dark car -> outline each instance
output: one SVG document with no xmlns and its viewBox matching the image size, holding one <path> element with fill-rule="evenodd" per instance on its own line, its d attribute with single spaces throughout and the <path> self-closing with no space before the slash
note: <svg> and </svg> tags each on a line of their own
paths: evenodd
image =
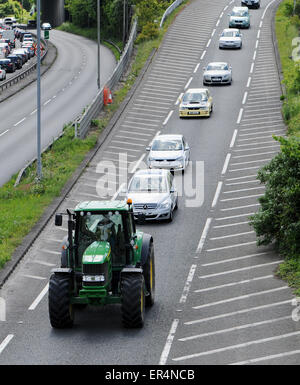
<svg viewBox="0 0 300 385">
<path fill-rule="evenodd" d="M 14 51 L 12 55 L 18 56 L 21 60 L 22 61 L 22 65 L 23 65 L 27 62 L 26 58 L 26 54 L 24 53 L 14 53 Z"/>
<path fill-rule="evenodd" d="M 15 72 L 16 68 L 16 67 L 15 63 L 11 61 L 12 60 L 5 58 L 7 59 L 0 59 L 0 67 L 4 68 L 6 71 L 7 72 L 11 72 L 11 73 Z"/>
<path fill-rule="evenodd" d="M 13 62 L 14 62 L 17 69 L 21 69 L 23 65 L 23 61 L 21 57 L 17 55 L 12 55 L 12 54 L 7 57 L 7 59 L 9 59 Z"/>
<path fill-rule="evenodd" d="M 36 20 L 28 20 L 27 27 L 28 28 L 35 29 L 37 28 L 37 24 Z"/>
</svg>

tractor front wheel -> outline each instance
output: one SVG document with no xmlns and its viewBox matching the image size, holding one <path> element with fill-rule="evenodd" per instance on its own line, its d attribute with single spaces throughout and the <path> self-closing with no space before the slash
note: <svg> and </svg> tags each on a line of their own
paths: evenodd
<svg viewBox="0 0 300 385">
<path fill-rule="evenodd" d="M 50 322 L 52 327 L 61 329 L 73 326 L 74 319 L 74 315 L 73 306 L 70 302 L 71 280 L 69 276 L 59 275 L 52 274 L 50 278 L 49 287 L 48 299 L 49 305 L 49 312 Z"/>
<path fill-rule="evenodd" d="M 122 291 L 122 304 L 121 308 L 123 325 L 127 328 L 139 328 L 143 327 L 144 323 L 145 311 L 145 301 L 144 282 L 144 278 L 142 274 L 133 273 L 135 274 L 123 274 L 121 283 Z"/>
</svg>

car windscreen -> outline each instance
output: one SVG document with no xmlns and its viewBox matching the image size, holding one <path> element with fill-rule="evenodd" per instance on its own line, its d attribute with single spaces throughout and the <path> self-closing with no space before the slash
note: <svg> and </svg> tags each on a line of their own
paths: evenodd
<svg viewBox="0 0 300 385">
<path fill-rule="evenodd" d="M 225 64 L 211 64 L 213 65 L 208 65 L 207 68 L 208 71 L 221 70 L 228 70 L 228 66 Z"/>
<path fill-rule="evenodd" d="M 236 11 L 232 11 L 231 16 L 244 17 L 248 16 L 248 12 L 243 10 L 234 10 Z"/>
<path fill-rule="evenodd" d="M 152 145 L 151 150 L 156 151 L 178 151 L 182 150 L 182 143 L 180 139 L 168 139 L 160 140 L 162 139 L 158 139 L 154 141 Z"/>
<path fill-rule="evenodd" d="M 168 191 L 167 188 L 167 183 L 165 177 L 164 177 L 160 175 L 140 175 L 142 176 L 137 176 L 133 177 L 129 187 L 129 192 L 133 193 L 165 193 Z"/>
<path fill-rule="evenodd" d="M 221 36 L 226 37 L 238 37 L 239 35 L 240 34 L 236 31 L 227 31 L 223 32 Z"/>
<path fill-rule="evenodd" d="M 205 92 L 201 92 L 197 93 L 186 93 L 183 97 L 183 102 L 193 103 L 197 103 L 205 101 L 207 101 L 207 96 Z"/>
</svg>

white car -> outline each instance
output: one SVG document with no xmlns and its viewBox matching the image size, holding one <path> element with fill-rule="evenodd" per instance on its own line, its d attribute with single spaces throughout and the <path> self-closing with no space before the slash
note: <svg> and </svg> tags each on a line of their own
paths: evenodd
<svg viewBox="0 0 300 385">
<path fill-rule="evenodd" d="M 219 47 L 220 49 L 229 48 L 234 48 L 241 49 L 242 47 L 242 35 L 239 30 L 240 29 L 224 29 L 221 35 L 220 36 L 219 43 Z"/>
<path fill-rule="evenodd" d="M 222 62 L 213 62 L 206 65 L 208 66 L 203 68 L 204 72 L 203 75 L 203 85 L 214 84 L 231 84 L 232 82 L 232 68 L 228 63 Z"/>
<path fill-rule="evenodd" d="M 6 78 L 6 73 L 5 69 L 0 67 L 0 80 L 5 80 Z"/>
<path fill-rule="evenodd" d="M 159 135 L 155 138 L 150 147 L 147 147 L 146 150 L 149 151 L 149 155 L 147 161 L 149 168 L 168 169 L 171 171 L 180 170 L 184 172 L 189 162 L 190 158 L 190 148 L 183 135 Z"/>
<path fill-rule="evenodd" d="M 173 219 L 173 211 L 178 208 L 178 193 L 175 188 L 174 183 L 174 178 L 170 171 L 166 170 L 156 170 L 149 169 L 145 170 L 141 170 L 136 172 L 129 183 L 126 199 L 131 199 L 133 203 L 133 208 L 134 218 L 137 220 L 168 220 L 170 223 Z"/>
<path fill-rule="evenodd" d="M 51 23 L 44 22 L 46 23 L 42 23 L 41 28 L 43 30 L 51 30 L 52 28 L 50 24 Z"/>
</svg>

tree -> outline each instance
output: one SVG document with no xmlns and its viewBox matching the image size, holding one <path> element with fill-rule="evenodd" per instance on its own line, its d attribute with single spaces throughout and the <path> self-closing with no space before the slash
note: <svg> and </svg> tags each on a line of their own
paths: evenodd
<svg viewBox="0 0 300 385">
<path fill-rule="evenodd" d="M 259 171 L 258 178 L 261 182 L 266 184 L 266 190 L 264 196 L 259 199 L 261 207 L 257 214 L 253 215 L 251 223 L 255 230 L 258 237 L 258 245 L 267 245 L 274 242 L 281 253 L 286 256 L 293 257 L 300 257 L 300 141 L 299 137 L 279 138 L 275 137 L 281 144 L 281 152 L 276 155 L 270 162 Z"/>
</svg>

